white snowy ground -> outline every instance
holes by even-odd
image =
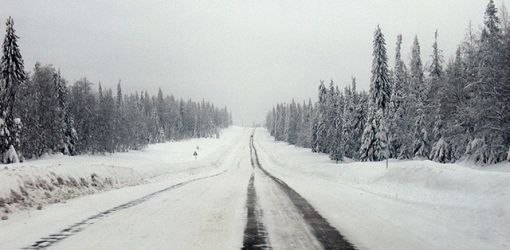
[[[244,129],[237,127],[224,130],[220,139],[205,138],[149,145],[148,147],[140,151],[102,155],[84,155],[71,157],[60,155],[50,156],[44,159],[33,160],[23,163],[0,166],[0,216],[5,214],[1,206],[2,202],[10,212],[15,212],[21,209],[34,208],[39,204],[55,203],[79,196],[105,190],[145,183],[165,179],[169,176],[172,178],[189,176],[201,171],[214,168],[228,151],[231,144],[238,141]],[[198,160],[194,160],[193,153],[199,145]]]
[[[9,166],[9,170],[2,170],[0,176],[9,182],[1,182],[0,191],[7,193],[6,188],[16,187],[14,183],[18,180],[40,176],[52,172],[77,178],[81,176],[88,177],[93,172],[128,183],[133,179],[138,180],[146,184],[130,186],[68,200],[64,202],[45,206],[42,210],[17,210],[9,215],[9,219],[0,221],[0,249],[17,249],[29,246],[40,239],[104,211],[184,181],[219,174],[218,176],[200,180],[159,194],[143,203],[116,212],[111,215],[84,226],[82,231],[52,246],[58,249],[201,249],[210,247],[214,249],[235,249],[241,247],[245,222],[246,187],[252,170],[250,165],[248,142],[251,129],[234,127],[224,131],[220,139],[198,139],[154,145],[141,152],[122,153],[104,156],[52,157],[46,160],[33,161],[23,164]],[[192,155],[197,145],[200,146],[199,159],[195,160]],[[4,171],[17,173],[8,175]],[[45,197],[39,197],[43,202]]]
[[[325,155],[310,153],[308,149],[299,148],[280,142],[275,142],[264,129],[257,129],[255,142],[262,166],[274,175],[284,181],[306,199],[334,226],[349,240],[361,249],[510,249],[510,164],[506,163],[484,169],[452,164],[440,164],[429,161],[390,161],[388,170],[383,162],[367,163],[345,163],[335,164]]]
[[[201,177],[216,176],[195,181],[158,194],[137,205],[116,211],[78,227],[82,230],[51,246],[57,249],[238,249],[243,246],[243,234],[246,221],[246,192],[250,175],[255,173],[255,186],[270,244],[276,249],[305,249],[320,248],[319,244],[282,190],[259,170],[253,171],[250,162],[249,138],[252,128],[232,128],[225,131],[221,139],[204,139],[154,145],[141,152],[133,152],[102,156],[56,157],[9,166],[9,170],[0,170],[0,194],[10,193],[4,189],[15,188],[18,181],[46,175],[50,172],[89,180],[92,171],[104,179],[115,178],[121,188],[79,197],[51,205],[45,205],[42,210],[28,209],[13,211],[7,220],[0,220],[0,249],[15,249],[29,246],[40,239],[109,209],[179,183]],[[391,161],[389,169],[384,168],[384,163],[354,163],[334,164],[326,155],[312,154],[308,150],[273,141],[265,130],[258,128],[255,135],[255,143],[262,167],[285,182],[310,202],[327,220],[360,249],[509,249],[510,242],[510,164],[504,164],[486,169],[476,169],[454,164],[442,165],[427,161]],[[200,145],[199,160],[194,160],[191,155],[196,145]],[[45,196],[35,195],[39,201],[46,201]]]

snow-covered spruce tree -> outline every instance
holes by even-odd
[[[412,91],[411,92],[411,96],[414,100],[415,105],[412,109],[412,114],[415,118],[414,123],[413,146],[412,153],[414,157],[423,158],[428,158],[429,154],[429,141],[427,128],[426,111],[425,103],[428,89],[424,80],[423,66],[421,59],[420,47],[417,36],[416,36],[413,43],[411,58],[410,69],[411,73],[410,78]]]
[[[155,104],[153,100],[146,89],[141,96],[141,101],[143,108],[144,118],[147,128],[147,132],[146,136],[147,140],[147,144],[154,143],[158,142],[157,138],[159,137],[159,124],[156,124],[158,119],[154,109]],[[202,119],[206,117],[203,117],[202,111],[200,103],[193,103],[193,110],[197,112],[193,112],[193,130],[192,137],[202,137],[203,135]]]
[[[349,158],[353,158],[354,149],[353,148],[353,142],[360,138],[353,138],[354,134],[353,128],[354,118],[354,111],[355,107],[353,98],[355,93],[354,94],[352,90],[352,86],[347,86],[344,90],[344,98],[343,117],[342,136],[344,139],[344,156]],[[355,83],[355,79],[353,77],[352,81]]]
[[[1,78],[3,82],[0,94],[0,150],[2,163],[13,163],[19,161],[20,146],[21,122],[20,118],[15,118],[13,110],[15,104],[18,87],[22,84],[26,77],[24,70],[23,60],[17,43],[18,38],[15,32],[13,19],[9,17],[6,23],[6,32],[2,49],[3,53],[0,64],[1,72]]]
[[[331,81],[326,97],[326,118],[325,122],[326,126],[326,148],[324,152],[325,153],[331,154],[336,147],[337,141],[336,136],[337,134],[335,121],[338,114],[337,109],[338,111],[338,97],[333,81]]]
[[[282,126],[282,136],[281,140],[283,141],[287,141],[288,137],[289,128],[290,120],[290,113],[288,107],[286,103],[281,103],[282,115],[283,115],[282,120],[283,121]]]
[[[445,86],[444,93],[442,96],[441,106],[444,111],[444,117],[446,122],[444,135],[451,145],[451,162],[455,161],[461,158],[464,154],[469,141],[470,127],[471,129],[470,120],[466,119],[467,112],[468,108],[467,104],[469,100],[465,88],[467,79],[464,68],[466,64],[463,63],[463,59],[461,53],[461,48],[458,48],[456,52],[456,56],[454,60],[449,62],[445,71]]]
[[[408,106],[407,99],[409,95],[409,86],[406,66],[401,57],[402,35],[398,35],[396,45],[395,64],[393,72],[394,76],[393,77],[390,100],[389,109],[390,111],[388,115],[389,121],[389,133],[390,157],[395,158],[408,158],[411,145],[409,133],[410,135],[410,118],[407,111],[408,111],[406,107]]]
[[[308,116],[307,105],[305,101],[304,100],[302,104],[298,103],[297,104],[297,135],[297,139],[296,145],[300,146],[301,147],[307,147],[307,142],[309,141],[307,133],[309,133],[308,128],[307,129],[309,119]]]
[[[286,112],[285,108],[283,104],[278,104],[277,109],[277,121],[276,136],[275,138],[280,141],[283,141],[286,137],[285,131],[286,125]]]
[[[168,102],[170,106],[169,110],[168,123],[170,123],[167,139],[173,140],[180,139],[180,135],[179,131],[182,126],[182,118],[180,112],[180,108],[179,101],[172,95],[167,96]],[[229,114],[226,108],[221,111],[221,127],[227,127],[230,125],[229,118]]]
[[[40,151],[38,156],[47,153],[61,152],[64,134],[62,130],[62,125],[64,121],[64,117],[60,109],[59,105],[57,84],[55,82],[54,75],[56,74],[56,70],[50,65],[42,65],[36,62],[32,79],[35,84],[35,90],[38,96],[37,100],[37,107],[36,111],[38,115],[38,127],[37,131],[39,139]]]
[[[126,118],[129,122],[128,123],[128,129],[127,127],[128,136],[126,148],[128,149],[132,149],[136,150],[141,148],[145,145],[143,142],[143,135],[146,130],[146,125],[143,121],[143,113],[139,104],[139,93],[134,93],[124,98],[126,114]],[[184,133],[184,131],[181,132]]]
[[[429,149],[428,134],[426,126],[427,126],[426,118],[425,113],[425,108],[422,102],[418,102],[416,105],[416,117],[414,125],[414,131],[413,138],[414,136],[413,145],[413,153],[414,157],[421,158],[427,158],[429,153]]]
[[[161,124],[159,115],[156,106],[153,106],[150,115],[148,124],[150,136],[150,143],[157,143],[162,142],[165,140],[163,124]],[[203,119],[199,119],[199,128],[198,137],[204,137],[209,133],[208,128],[205,124],[209,122],[209,117],[207,113],[201,109],[199,110],[204,113],[199,116]]]
[[[167,124],[166,124],[168,113],[167,106],[165,103],[164,97],[161,88],[159,88],[157,94],[155,108],[159,125],[160,134],[159,138],[160,142],[166,141],[165,140],[165,135],[164,131],[168,130],[167,129]],[[210,115],[208,119],[211,119]],[[163,132],[161,136],[161,131],[163,131]]]
[[[501,30],[500,22],[494,2],[490,0],[485,12],[485,25],[482,31],[479,44],[477,67],[477,79],[469,83],[467,87],[473,97],[469,101],[469,106],[473,109],[474,127],[474,137],[469,144],[466,153],[469,158],[477,162],[484,164],[490,164],[505,160],[508,146],[510,143],[508,133],[508,123],[510,120],[508,113],[509,104],[508,103],[508,82],[504,80],[504,64],[506,55],[503,50],[503,34]]]
[[[502,60],[500,65],[501,67],[502,78],[499,82],[495,92],[498,106],[501,110],[510,110],[510,84],[508,84],[510,81],[510,16],[506,7],[503,3],[500,9],[500,18],[502,31],[503,33],[501,53],[503,59]],[[504,134],[503,143],[508,148],[507,153],[507,161],[510,161],[510,126],[499,126],[503,129],[502,134]],[[510,122],[510,112],[503,112],[502,121],[507,121],[504,123],[509,124]]]
[[[271,136],[274,136],[274,126],[276,113],[275,108],[275,106],[274,105],[272,109],[266,116],[266,123],[265,125],[268,130]]]
[[[298,125],[298,118],[299,116],[297,112],[297,108],[296,104],[294,100],[293,99],[291,103],[288,107],[287,117],[286,121],[287,125],[287,136],[286,141],[291,144],[293,144],[293,145],[297,143],[297,137],[298,133],[297,129]]]
[[[306,114],[307,120],[304,121],[305,130],[303,132],[305,135],[305,142],[306,147],[310,148],[311,146],[312,136],[313,132],[314,116],[316,112],[315,106],[313,102],[312,104],[311,97],[308,101],[308,102],[306,110]]]
[[[327,131],[328,127],[327,122],[328,122],[327,105],[327,98],[328,92],[322,80],[319,86],[318,108],[317,119],[316,145],[314,145],[316,152],[323,153],[327,153]]]
[[[455,62],[450,64],[447,73],[448,87],[449,85],[447,97],[453,97],[446,102],[454,111],[454,116],[447,116],[452,119],[448,121],[449,134],[452,147],[452,156],[457,160],[466,155],[466,150],[469,143],[474,137],[475,132],[475,124],[477,124],[478,115],[472,105],[472,101],[476,94],[470,86],[479,80],[478,71],[479,54],[478,52],[479,42],[473,30],[473,27],[470,21],[464,41],[459,47],[455,58]]]
[[[314,111],[312,115],[312,124],[310,140],[311,151],[315,153],[316,152],[318,152],[319,138],[318,133],[319,129],[319,120],[318,103],[315,103],[315,106]]]
[[[63,136],[63,140],[61,146],[61,153],[68,155],[76,155],[76,146],[78,138],[77,133],[74,127],[74,120],[71,114],[69,109],[68,96],[68,89],[65,81],[61,76],[60,70],[58,73],[54,74],[54,84],[56,85],[57,93],[58,107],[61,124],[61,132]]]
[[[190,121],[191,117],[190,116],[190,111],[189,102],[185,102],[185,101],[181,99],[179,106],[179,116],[181,121],[180,122],[180,130],[179,128],[180,134],[184,137],[182,138],[190,137],[192,136],[189,130],[193,127]]]
[[[309,146],[307,146],[309,139],[309,137],[310,133],[308,128],[307,127],[309,122],[308,121],[308,115],[307,106],[305,101],[301,102],[303,103],[297,103],[297,134],[296,145],[306,148]]]
[[[334,115],[332,126],[334,127],[333,142],[330,154],[330,159],[337,161],[342,161],[344,156],[345,150],[345,138],[343,137],[344,111],[343,113],[344,105],[344,98],[342,94],[337,87],[334,90],[334,102],[332,106],[333,111]]]
[[[35,90],[37,88],[30,77],[27,77],[19,87],[16,98],[14,111],[15,117],[19,117],[23,123],[23,130],[21,136],[21,148],[23,152],[23,158],[28,159],[34,156],[35,152],[37,152],[39,147],[38,142],[39,135],[38,128],[39,115],[37,111],[38,107],[38,96]],[[2,81],[0,77],[0,82]]]
[[[280,118],[281,114],[280,105],[278,104],[277,103],[275,109],[274,122],[273,127],[274,125],[273,132],[274,130],[273,135],[275,138],[276,139],[279,135],[279,129],[280,125],[279,124],[281,117]]]
[[[176,125],[176,130],[179,135],[179,138],[181,138],[185,136],[185,119],[186,115],[185,108],[185,104],[183,100],[181,99],[178,103],[178,111],[177,115],[178,119]]]
[[[69,103],[71,114],[75,122],[75,127],[78,137],[78,142],[76,145],[76,150],[77,154],[92,152],[96,137],[94,135],[94,127],[98,124],[95,124],[96,120],[96,99],[91,89],[92,83],[85,78],[76,81],[71,88]]]
[[[432,47],[433,49],[432,58],[432,62],[429,69],[429,86],[430,86],[428,99],[429,111],[434,117],[433,127],[432,132],[432,141],[438,141],[442,137],[443,133],[444,126],[444,122],[442,103],[443,95],[445,90],[443,74],[443,59],[441,51],[438,47],[438,33],[436,29],[435,36],[435,40]]]
[[[303,127],[303,112],[301,104],[298,102],[297,101],[295,105],[296,109],[295,117],[296,129],[296,134],[295,145],[302,147],[301,134],[302,129],[303,131],[302,125]]]
[[[353,98],[354,112],[352,116],[353,121],[352,122],[351,136],[349,140],[351,144],[352,158],[355,159],[360,159],[359,155],[361,144],[361,140],[363,133],[364,129],[366,125],[368,114],[368,96],[365,91],[357,92],[356,89],[356,81],[353,77],[352,86]]]
[[[118,151],[123,152],[127,150],[127,146],[128,142],[127,139],[129,136],[127,130],[127,125],[126,110],[124,97],[122,93],[121,81],[119,80],[116,91],[115,109],[114,126],[114,138],[115,150]]]
[[[362,144],[360,150],[360,160],[365,161],[378,161],[388,157],[387,125],[386,118],[390,95],[389,90],[389,74],[388,69],[384,35],[383,35],[379,26],[374,33],[372,73],[370,88],[369,107],[368,120],[363,133],[362,140]]]
[[[271,134],[275,139],[276,140],[277,129],[278,127],[277,123],[278,118],[279,106],[277,103],[274,107],[273,105],[273,111],[272,122],[272,126],[271,131],[272,129],[272,134]]]
[[[451,149],[449,141],[445,136],[446,124],[445,110],[443,106],[445,98],[443,96],[446,90],[445,81],[443,75],[443,59],[441,51],[438,47],[438,33],[436,30],[435,35],[435,40],[433,45],[432,62],[429,69],[429,84],[430,88],[428,97],[429,111],[434,118],[432,124],[432,131],[431,138],[434,143],[431,150],[429,158],[434,161],[445,163],[452,161],[451,153]]]
[[[95,121],[93,125],[93,139],[94,137],[93,153],[106,152],[105,134],[111,132],[107,125],[108,121],[106,117],[105,118],[106,113],[104,109],[105,105],[104,98],[105,93],[103,91],[101,82],[98,82],[97,97],[95,104],[94,111]]]
[[[148,116],[147,125],[149,129],[149,137],[150,143],[157,143],[165,141],[164,126],[164,117],[166,112],[164,110],[164,106],[158,107],[159,105],[163,105],[164,100],[162,94],[162,92],[158,91],[158,95],[155,97],[150,97],[147,92],[146,96],[150,103],[149,108]],[[208,123],[212,121],[210,116],[207,111],[207,107],[203,101],[199,105],[197,127],[197,137],[205,137],[205,135],[209,133],[208,128],[209,130]]]
[[[113,153],[115,152],[114,135],[114,121],[115,103],[111,89],[107,89],[102,96],[100,96],[98,104],[98,117],[101,122],[97,123],[101,126],[99,130],[101,135],[99,139],[99,148],[98,152],[106,152]]]

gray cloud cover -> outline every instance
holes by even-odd
[[[0,5],[0,19],[5,20],[10,14],[14,18],[26,67],[29,71],[36,62],[50,63],[60,68],[66,78],[71,82],[85,76],[108,87],[114,87],[120,78],[126,91],[145,90],[155,93],[160,86],[164,92],[180,97],[198,99],[205,98],[219,105],[227,105],[232,109],[236,124],[247,124],[263,121],[265,113],[275,102],[314,97],[320,79],[333,80],[341,86],[349,85],[351,76],[357,76],[360,88],[368,88],[370,75],[372,32],[379,23],[387,39],[389,56],[394,57],[395,36],[401,32],[404,36],[404,54],[407,59],[414,34],[419,36],[424,60],[428,61],[435,29],[439,29],[439,43],[447,58],[452,55],[464,35],[470,19],[477,28],[483,21],[483,13],[488,0],[439,0],[417,1],[400,0],[314,1],[285,0],[279,1],[263,0],[253,1],[202,1],[190,0],[168,1],[81,1],[1,0]],[[5,35],[2,27],[0,35]]]

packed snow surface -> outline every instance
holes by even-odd
[[[247,183],[253,173],[260,208],[271,246],[277,249],[311,249],[320,247],[306,223],[284,192],[269,178],[250,164],[249,140],[252,129],[233,127],[224,131],[220,139],[197,139],[153,145],[144,150],[101,156],[51,156],[45,159],[10,165],[0,171],[0,197],[12,197],[11,189],[20,195],[44,204],[42,210],[28,209],[20,204],[12,204],[8,220],[0,220],[0,249],[13,249],[26,247],[72,226],[80,229],[50,247],[58,249],[238,249],[243,246],[243,233],[246,222]],[[510,164],[503,164],[482,168],[464,164],[439,164],[429,161],[390,161],[387,169],[384,162],[359,163],[347,162],[336,164],[323,154],[313,154],[309,150],[274,141],[265,130],[260,128],[255,131],[254,143],[262,166],[273,175],[285,182],[302,196],[326,219],[359,249],[510,249]],[[45,196],[44,190],[56,197],[62,197],[60,203]],[[68,198],[56,191],[48,191],[50,186],[64,193],[75,193]],[[132,206],[121,206],[137,200],[144,200]],[[63,178],[64,184],[55,183],[56,176]],[[110,214],[93,217],[117,207]],[[199,145],[197,161],[192,155]],[[73,188],[70,176],[77,181],[77,186]],[[82,177],[89,185],[79,184]],[[46,185],[35,185],[45,179]]]

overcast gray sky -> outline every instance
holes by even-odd
[[[36,61],[60,68],[65,78],[71,83],[84,76],[96,83],[100,81],[104,86],[114,87],[120,78],[125,91],[146,90],[154,94],[160,86],[165,93],[180,97],[198,99],[205,98],[221,106],[226,105],[233,111],[234,120],[237,124],[263,121],[266,112],[275,102],[315,98],[319,79],[333,80],[341,86],[349,85],[351,76],[357,76],[360,88],[368,89],[370,74],[372,33],[379,23],[387,39],[389,57],[393,58],[395,38],[401,32],[404,37],[404,56],[407,61],[413,36],[418,34],[422,47],[423,59],[428,62],[435,29],[439,29],[439,44],[448,59],[454,52],[456,47],[463,38],[470,19],[476,28],[483,23],[483,12],[489,0],[351,0],[314,1],[286,0],[253,0],[243,1],[227,0],[131,1],[127,0],[111,1],[102,0],[86,1],[0,0],[0,19],[5,20],[10,14],[14,19],[26,68],[31,71]],[[502,0],[496,0],[497,5],[501,6]],[[0,35],[6,33],[2,27]]]

